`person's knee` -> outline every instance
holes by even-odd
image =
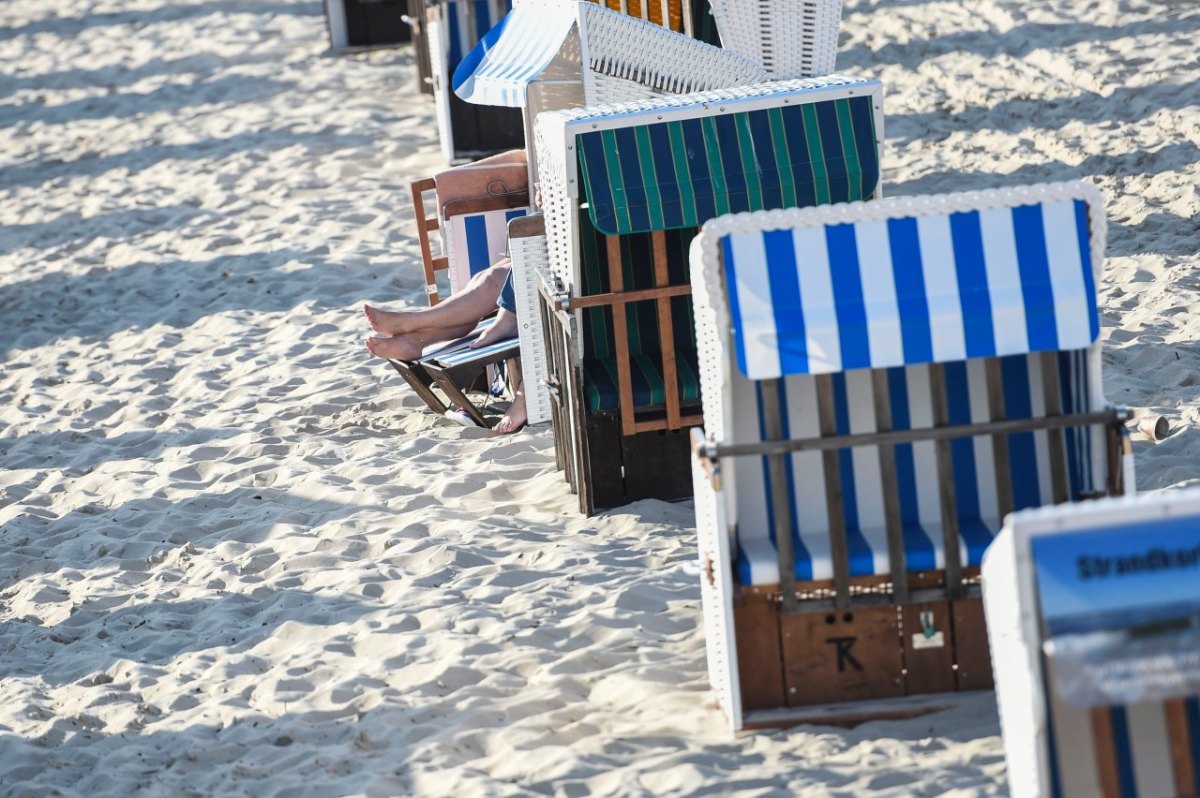
[[[499,262],[483,272],[485,282],[499,293],[508,277],[510,269],[509,263],[506,259]]]

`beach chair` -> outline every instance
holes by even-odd
[[[513,6],[537,9],[520,22],[520,37],[508,36],[510,42],[529,43],[528,49],[536,49],[559,33],[561,29],[555,15],[560,11],[573,11],[574,2],[547,0],[443,0],[429,5],[426,15],[439,129],[444,155],[452,162],[524,146],[521,114],[510,107],[523,104],[464,98],[454,77],[466,60],[470,69],[472,52],[491,30],[498,38],[505,26],[501,20]],[[646,22],[663,31],[690,32],[692,17],[690,0],[605,0],[604,6],[627,19]],[[636,87],[639,79],[634,75],[622,75],[617,78],[629,78]],[[475,55],[491,48],[490,40]],[[551,101],[550,107],[564,107]]]
[[[693,472],[710,679],[734,729],[776,724],[906,716],[945,706],[944,696],[890,706],[879,699],[988,688],[992,680],[978,580],[981,557],[1010,511],[1123,493],[1130,464],[1124,410],[1107,405],[1102,392],[1096,287],[1103,255],[1105,222],[1099,192],[1084,183],[1066,183],[720,217],[707,224],[691,250],[704,413],[704,430],[693,430]]]
[[[427,298],[431,307],[440,301],[439,273],[447,273],[450,293],[461,290],[473,275],[495,264],[507,251],[509,222],[527,215],[530,211],[525,158],[502,154],[478,163],[453,168],[411,185]],[[493,395],[499,382],[496,367],[520,355],[519,338],[513,338],[478,350],[466,347],[491,323],[488,318],[470,336],[453,343],[432,345],[415,361],[388,360],[432,411],[441,415],[456,407],[455,421],[465,416],[480,426],[489,426],[482,411],[467,395],[473,388]],[[442,255],[434,255],[434,233],[440,234]],[[428,212],[428,195],[433,195],[434,214]],[[432,389],[436,386],[445,395],[443,399]]]
[[[543,279],[543,316],[549,361],[549,381],[558,459],[586,514],[642,498],[675,499],[692,494],[686,427],[700,423],[699,363],[692,333],[687,251],[699,225],[723,213],[870,199],[879,190],[879,142],[882,137],[882,86],[878,81],[831,75],[821,79],[779,82],[568,112],[544,113],[538,118],[537,143],[551,270]]]
[[[323,4],[331,48],[336,51],[358,50],[400,45],[412,41],[412,31],[407,21],[407,0],[324,0]]]
[[[454,79],[455,91],[467,102],[510,106],[523,109],[527,127],[541,111],[566,109],[761,81],[766,76],[760,67],[743,56],[709,46],[655,24],[590,3],[559,0],[518,0],[514,9],[463,62]],[[512,261],[521,343],[521,360],[526,386],[526,408],[531,425],[550,420],[550,400],[545,385],[548,372],[537,298],[537,276],[547,272],[546,236],[540,221],[522,220],[510,227],[509,251]],[[529,151],[530,182],[537,182],[536,150]],[[667,4],[668,17],[673,20],[687,5]],[[649,12],[653,20],[653,6],[629,6],[630,14]]]
[[[524,147],[524,131],[520,113],[509,108],[485,107],[465,103],[452,92],[452,76],[465,56],[474,48],[486,32],[498,23],[511,8],[511,0],[422,0],[435,106],[435,114],[443,156],[450,162],[460,162]]]
[[[410,28],[411,33],[418,91],[424,94],[434,95],[434,85],[428,33],[426,28],[427,24],[427,0],[407,0],[407,10],[406,21]]]
[[[834,72],[838,40],[842,0],[711,0],[711,8],[722,47],[744,54],[763,66],[773,80],[822,76]]]
[[[1012,514],[982,562],[983,591],[1011,795],[1120,798],[1200,795],[1200,585],[1200,494],[1195,489],[1092,502],[1080,507],[1057,507]]]

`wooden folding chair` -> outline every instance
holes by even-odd
[[[506,247],[508,223],[524,217],[530,211],[524,164],[502,162],[481,169],[476,195],[464,194],[460,179],[456,187],[454,178],[472,167],[460,167],[411,184],[427,299],[432,307],[440,302],[439,274],[447,273],[451,292],[462,289],[474,274],[495,264]],[[420,359],[412,361],[388,360],[393,367],[435,414],[445,414],[450,406],[460,408],[481,426],[487,426],[483,413],[465,394],[473,387],[490,388],[490,380],[480,378],[488,368],[518,356],[518,339],[512,339],[499,348],[472,350],[457,345],[449,355],[445,344],[432,346]],[[440,234],[442,254],[434,255],[434,230]],[[483,332],[490,320],[485,320],[471,336]],[[431,193],[435,211],[431,215],[428,201]],[[434,388],[439,388],[448,400],[437,395]]]

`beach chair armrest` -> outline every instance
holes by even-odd
[[[546,236],[544,216],[538,212],[510,221],[508,230],[510,238],[523,238]]]
[[[455,216],[480,213],[497,210],[504,210],[527,207],[531,204],[528,191],[523,190],[510,193],[498,194],[475,198],[454,200],[446,203],[442,206],[441,215],[444,220]]]

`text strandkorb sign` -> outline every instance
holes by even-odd
[[[1049,636],[1154,625],[1200,615],[1200,517],[1142,521],[1088,531],[1034,537],[1032,544],[1042,614]]]

